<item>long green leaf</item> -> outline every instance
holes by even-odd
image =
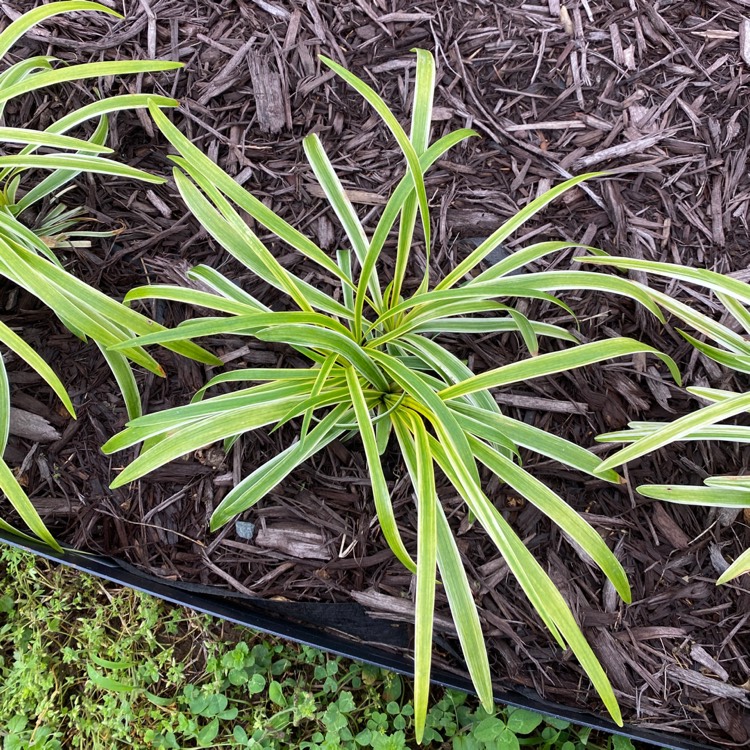
[[[410,197],[414,195],[414,184],[411,176],[408,172],[401,180],[391,195],[382,213],[371,239],[368,257],[365,264],[365,268],[375,265],[396,220],[405,208],[406,204]],[[419,158],[420,169],[423,174],[443,155],[451,148],[470,137],[477,136],[475,131],[467,129],[460,129],[442,137],[428,148]],[[395,280],[406,271],[400,269],[400,264],[404,264],[408,258],[404,258],[402,252],[402,257],[397,259],[397,267],[394,273],[394,282],[391,288],[388,307],[397,303],[400,289]]]
[[[196,424],[210,418],[221,418],[229,421],[235,411],[253,408],[262,411],[269,404],[285,404],[289,406],[303,402],[309,394],[309,385],[304,382],[300,383],[292,382],[273,382],[195,402],[187,405],[145,415],[129,422],[126,428],[106,442],[102,447],[102,451],[107,454],[121,450],[145,439],[139,435],[148,437]],[[284,413],[280,411],[278,419]]]
[[[418,523],[417,573],[415,607],[415,695],[414,700],[416,723],[416,739],[420,743],[423,735],[429,697],[435,590],[438,539],[437,534],[437,497],[432,456],[429,445],[428,435],[421,418],[415,415],[412,420],[416,452],[416,492]]]
[[[615,722],[622,726],[622,717],[611,685],[602,667],[580,629],[563,597],[543,569],[499,512],[486,497],[471,477],[466,474],[462,465],[453,461],[438,442],[431,438],[430,442],[433,455],[443,471],[465,500],[471,511],[495,543],[530,601],[560,645],[567,643],[576,656],[589,677]]]
[[[507,277],[479,284],[468,284],[456,289],[436,290],[415,296],[398,307],[405,310],[413,308],[406,318],[420,314],[424,306],[440,304],[470,299],[488,299],[500,296],[519,297],[535,291],[547,293],[554,291],[571,290],[592,290],[603,291],[620,295],[636,300],[662,321],[663,317],[657,305],[653,302],[647,289],[627,280],[601,274],[579,271],[549,271]]]
[[[292,247],[333,274],[344,283],[341,272],[333,261],[313,242],[277,215],[269,208],[243,188],[190,142],[169,120],[157,107],[150,107],[151,115],[164,135],[189,164],[181,165],[187,170],[192,167],[191,175],[198,183],[200,187],[213,186],[248,213],[263,226]],[[202,179],[197,179],[196,174],[201,174]]]
[[[184,287],[168,285],[149,285],[133,289],[127,293],[124,299],[125,304],[142,299],[157,299],[174,301],[206,308],[233,315],[244,315],[254,312],[262,311],[261,307],[229,299],[224,296]]]
[[[328,201],[339,219],[353,250],[361,265],[364,265],[369,243],[366,234],[357,214],[327,155],[317,134],[310,134],[303,141],[303,146],[309,162],[323,190]],[[364,281],[378,307],[382,304],[381,291],[375,274],[371,273]],[[357,319],[355,315],[355,325]]]
[[[297,467],[343,433],[343,429],[337,428],[337,423],[343,420],[351,410],[349,404],[344,403],[337,406],[302,440],[289,447],[244,478],[222,501],[212,514],[210,525],[211,531],[216,531],[232,519],[252,506],[266,495]]]
[[[412,397],[414,404],[422,409],[422,416],[426,417],[433,425],[439,438],[451,453],[451,457],[462,465],[475,482],[479,483],[479,475],[473,455],[466,436],[458,425],[454,416],[440,396],[431,388],[428,382],[422,374],[410,370],[397,358],[383,352],[372,350],[369,355],[384,368],[404,391]]]
[[[159,107],[175,107],[179,105],[178,101],[172,98],[151,94],[126,94],[109,97],[87,104],[65,115],[50,125],[44,132],[49,133],[64,133],[80,124],[89,120],[123,110],[144,109],[151,105]]]
[[[417,66],[410,137],[416,153],[420,158],[429,146],[435,83],[435,62],[431,53],[421,49],[413,49],[417,56]],[[402,214],[399,230],[399,244],[397,254],[397,265],[396,272],[400,272],[398,250],[407,255],[412,241],[415,218],[414,211],[406,213],[414,202],[412,194]],[[429,289],[430,273],[431,244],[428,237],[425,244],[425,271],[417,293]],[[394,288],[391,293],[399,294],[402,286],[395,287],[399,277],[394,276]]]
[[[605,175],[605,172],[595,172],[574,177],[552,188],[532,201],[507,221],[475,249],[465,260],[460,263],[436,286],[436,290],[448,289],[453,286],[475,267],[499,245],[526,222],[547,205],[570,189],[586,180]]]
[[[371,353],[366,351],[351,339],[339,332],[310,325],[273,325],[254,334],[260,340],[286,343],[292,345],[298,345],[326,350],[326,352],[335,352],[347,360],[376,388],[384,392],[388,391],[388,382],[381,370],[373,360]]]
[[[618,466],[678,440],[683,436],[690,435],[693,431],[734,416],[750,409],[750,393],[745,393],[722,402],[716,403],[684,416],[670,423],[653,433],[620,450],[601,463],[600,470],[603,471]]]
[[[63,404],[70,415],[75,418],[75,410],[65,387],[50,366],[23,339],[10,329],[7,325],[0,321],[0,341],[7,346],[29,365],[52,389]],[[0,408],[3,408],[3,401],[0,399]]]
[[[37,512],[32,503],[23,490],[5,461],[0,458],[0,489],[14,508],[26,525],[38,538],[60,553],[62,549],[51,534]]]
[[[376,111],[393,135],[405,156],[415,189],[422,219],[422,224],[426,246],[430,247],[430,232],[429,211],[426,190],[419,160],[419,156],[406,133],[384,101],[372,88],[359,78],[329,58],[320,54],[319,59],[360,94]]]
[[[134,346],[147,346],[155,344],[165,345],[169,343],[189,340],[194,338],[232,333],[256,336],[258,332],[271,327],[274,331],[277,326],[305,324],[312,328],[329,329],[336,332],[340,336],[348,338],[351,332],[334,319],[319,313],[310,313],[298,311],[286,312],[257,312],[245,313],[226,317],[207,317],[188,320],[173,328],[126,340],[112,347],[115,350],[129,349]]]
[[[9,437],[10,425],[10,387],[5,363],[0,353],[0,458],[4,455]]]
[[[18,215],[37,202],[49,196],[59,196],[63,187],[74,179],[81,173],[82,169],[57,169],[40,181],[35,183],[13,206],[13,211]],[[94,131],[87,142],[96,145],[104,145],[107,138],[109,127],[107,116],[102,116]],[[80,210],[74,209],[69,213],[75,220],[73,224],[78,223]],[[65,211],[60,204],[47,215],[51,218],[56,212]],[[34,149],[29,147],[22,152],[24,154],[31,153]],[[0,173],[5,176],[10,168],[7,168]],[[49,221],[49,217],[44,219]]]
[[[26,264],[45,279],[48,287],[55,285],[65,290],[67,295],[90,308],[127,331],[139,334],[166,329],[137,312],[132,310],[79,280],[75,277],[23,248],[14,248],[16,254],[21,256]],[[224,364],[204,349],[190,342],[179,342],[166,347],[178,353],[209,365],[216,366]],[[19,283],[24,284],[22,278]],[[54,305],[50,305],[54,311]]]
[[[34,26],[44,20],[55,15],[79,11],[93,11],[102,12],[120,18],[124,18],[121,14],[114,10],[98,3],[84,0],[66,0],[37,7],[25,13],[6,27],[0,36],[0,58],[4,57],[10,48],[29,30]]]
[[[680,376],[676,366],[672,359],[654,348],[629,338],[621,337],[605,341],[583,344],[563,351],[544,354],[534,358],[512,363],[469,378],[457,384],[444,389],[438,394],[445,400],[454,399],[481,390],[500,386],[566,371],[608,359],[643,352],[654,354],[666,364],[675,380],[680,384]]]
[[[437,563],[466,664],[475,689],[485,710],[491,713],[494,705],[492,684],[487,650],[471,585],[466,574],[456,542],[441,505],[437,502]],[[393,417],[394,428],[413,486],[417,487],[416,450],[408,425],[412,423],[407,415],[396,412]]]
[[[5,102],[15,97],[38,89],[71,81],[80,81],[85,79],[119,75],[174,70],[183,67],[183,63],[168,61],[136,61],[124,60],[87,63],[69,66],[49,71],[40,72],[29,76],[21,82],[0,90],[0,103]]]
[[[590,475],[617,484],[622,482],[621,477],[613,470],[606,472],[598,471],[601,461],[596,455],[576,444],[521,421],[516,420],[497,412],[491,412],[454,400],[448,405],[456,415],[460,426],[470,434],[495,443],[503,436],[517,445],[576,469]]]
[[[219,272],[205,265],[201,264],[192,268],[187,275],[190,280],[199,281],[213,289],[217,293],[227,298],[254,308],[260,311],[270,312],[270,308],[263,304],[236,284],[228,279]]]
[[[750,491],[746,488],[733,489],[730,484],[719,487],[672,485],[642,485],[637,487],[638,493],[649,498],[676,504],[694,505],[731,508],[745,508],[750,507]]]
[[[518,324],[510,317],[475,317],[449,318],[441,317],[419,325],[413,329],[414,333],[438,334],[443,333],[466,333],[470,334],[487,333],[500,333],[514,331],[518,331]],[[577,339],[565,329],[556,325],[531,321],[531,325],[536,335],[567,341],[571,343],[579,343]]]
[[[733,351],[728,352],[725,350],[700,341],[684,331],[677,329],[679,334],[697,350],[711,359],[725,366],[740,372],[750,373],[750,355],[740,353]]]
[[[610,257],[590,257],[586,256],[573,259],[580,262],[648,272],[674,279],[691,282],[730,296],[750,305],[750,285],[744,282],[722,274],[705,269],[697,269],[680,265],[628,258]]]
[[[348,367],[345,371],[347,383],[367,462],[371,488],[380,527],[386,541],[396,557],[411,572],[417,572],[416,565],[404,545],[396,521],[390,495],[383,471],[374,430],[365,397],[354,368]]]
[[[750,572],[750,549],[743,552],[717,580],[717,584],[721,585],[726,583],[744,573]]]
[[[219,414],[190,424],[165,438],[130,463],[111,484],[112,489],[121,486],[137,479],[172,460],[219,441],[275,422],[288,410],[289,400],[280,400],[275,402],[236,408],[229,419],[225,414]],[[116,436],[102,447],[103,451],[110,452],[114,449]]]
[[[134,374],[127,357],[117,352],[110,351],[100,344],[97,344],[115,378],[123,398],[128,416],[130,420],[140,417],[142,413],[141,400]]]
[[[51,148],[81,150],[93,153],[114,153],[111,148],[91,143],[87,141],[62,135],[58,135],[48,131],[38,131],[22,128],[0,127],[0,142],[9,143],[27,144]]]
[[[39,154],[23,155],[19,154],[12,156],[0,156],[0,168],[11,167],[17,168],[62,169],[76,169],[81,171],[127,177],[147,182],[160,184],[166,181],[162,178],[117,162],[99,157],[74,154]]]
[[[735,425],[710,425],[692,430],[689,434],[679,437],[680,441],[714,440],[727,442],[750,443],[750,427]],[[602,434],[596,437],[597,442],[618,443],[632,443],[655,433],[670,424],[666,422],[630,422],[628,430]]]
[[[535,506],[581,546],[607,577],[625,602],[631,602],[631,594],[627,576],[622,566],[597,532],[567,503],[549,488],[526,471],[477,438],[470,437],[470,443],[478,459],[501,479]]]
[[[579,244],[561,241],[545,241],[514,251],[509,255],[491,266],[467,282],[466,286],[485,283],[511,274],[537,260],[550,254],[572,248],[593,249]]]

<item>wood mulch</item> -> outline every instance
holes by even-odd
[[[315,0],[125,0],[126,20],[117,22],[92,14],[52,19],[12,50],[14,55],[49,54],[76,61],[156,56],[185,62],[182,72],[100,82],[100,92],[153,91],[178,97],[183,107],[172,116],[193,141],[278,213],[332,252],[343,238],[303,157],[302,136],[317,131],[369,227],[405,168],[394,143],[369,107],[316,60],[319,52],[331,56],[377,87],[404,122],[407,116],[415,46],[432,49],[438,61],[434,137],[467,125],[482,135],[440,159],[426,180],[435,216],[434,279],[527,201],[570,174],[601,168],[613,173],[565,196],[512,239],[510,250],[536,238],[581,240],[615,254],[699,265],[747,279],[750,254],[747,102],[750,94],[750,2],[746,0],[537,0],[533,2],[356,0],[344,3]],[[11,361],[14,408],[46,418],[57,431],[41,443],[35,430],[12,439],[7,454],[60,540],[111,555],[171,580],[213,584],[255,596],[311,601],[359,601],[381,615],[408,620],[411,577],[391,558],[375,525],[364,460],[356,442],[333,445],[298,471],[244,519],[258,527],[254,538],[243,539],[234,523],[216,535],[207,534],[208,516],[238,477],[288,444],[294,430],[245,435],[228,457],[214,447],[172,464],[131,487],[111,492],[106,485],[130,456],[103,457],[97,448],[125,423],[121,401],[95,348],[72,339],[34,300],[5,284],[2,288],[2,320],[19,328],[60,373],[73,394],[80,418],[70,422],[29,369]],[[690,443],[665,449],[628,467],[629,487],[613,488],[528,454],[525,465],[566,497],[609,540],[630,575],[635,603],[626,607],[553,525],[489,477],[486,489],[567,597],[614,683],[628,723],[729,747],[750,744],[750,591],[747,577],[719,589],[713,583],[724,565],[750,543],[750,517],[662,505],[639,497],[632,488],[644,482],[696,483],[709,474],[748,471],[749,453],[736,445]],[[84,179],[65,201],[83,201],[103,226],[124,228],[117,238],[65,257],[80,276],[117,296],[145,281],[177,281],[197,262],[217,266],[266,302],[276,300],[201,232],[169,184],[153,187],[120,180]],[[535,690],[546,698],[603,712],[576,662],[556,648],[495,550],[467,520],[454,491],[441,487],[481,608],[497,683]],[[590,447],[595,435],[643,418],[670,419],[696,407],[652,358],[635,358],[535,381],[497,393],[508,413]],[[681,361],[686,384],[748,389],[748,377],[730,374],[691,350],[675,332],[623,299],[567,293],[587,339],[626,334],[655,345]],[[111,143],[129,164],[168,176],[165,144],[142,113],[121,113],[112,122]],[[186,402],[208,376],[200,366],[160,352],[168,377],[139,376],[148,412]],[[7,113],[7,121],[42,128],[61,112],[92,99],[84,85],[37,93]],[[453,338],[452,348],[479,371],[522,357],[515,335]],[[232,366],[298,364],[283,347],[227,338],[207,342]],[[414,547],[414,514],[408,480],[395,456],[389,468],[395,505]],[[450,666],[456,649],[445,599],[438,591],[440,664]],[[315,280],[317,270],[262,234],[288,268]],[[145,310],[161,323],[174,324],[190,311],[156,303]],[[674,282],[651,282],[710,310],[711,300]],[[36,3],[1,3],[4,21]],[[558,311],[540,307],[535,314],[568,325]],[[568,268],[570,255],[550,260],[549,267]]]

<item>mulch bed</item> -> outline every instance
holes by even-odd
[[[185,62],[182,72],[101,83],[103,93],[144,90],[174,95],[183,102],[173,119],[194,142],[287,220],[332,252],[343,239],[302,154],[302,136],[317,131],[368,226],[405,168],[393,142],[367,105],[316,60],[324,52],[374,84],[405,122],[415,45],[433,50],[439,63],[433,138],[465,125],[481,134],[439,161],[426,180],[435,215],[434,279],[532,197],[570,174],[606,168],[616,176],[592,182],[555,203],[508,244],[511,249],[535,238],[580,240],[616,254],[703,266],[748,279],[748,98],[750,87],[750,4],[747,0],[512,2],[318,2],[127,0],[127,20],[116,23],[94,14],[54,18],[13,50],[14,55],[49,54],[76,61],[156,56]],[[19,327],[69,384],[80,418],[71,422],[27,368],[11,362],[14,406],[45,417],[60,431],[60,438],[43,446],[14,436],[5,458],[17,466],[49,524],[65,542],[120,558],[166,579],[217,585],[254,596],[310,601],[361,601],[371,610],[402,621],[412,579],[392,558],[375,526],[364,460],[356,442],[331,445],[246,516],[258,528],[252,540],[241,537],[233,523],[214,536],[206,532],[209,514],[241,475],[288,444],[294,430],[245,435],[228,457],[214,447],[163,468],[131,487],[111,492],[106,485],[130,456],[103,457],[98,447],[124,424],[123,406],[97,350],[73,339],[32,298],[2,285],[2,320]],[[750,518],[663,505],[638,497],[631,488],[645,482],[699,483],[707,474],[748,470],[748,454],[736,445],[690,443],[669,448],[628,467],[629,487],[613,488],[529,455],[524,464],[568,499],[612,544],[631,578],[634,603],[626,608],[551,523],[490,479],[486,490],[560,586],[609,672],[628,722],[732,748],[750,742],[750,595],[746,577],[720,589],[714,586],[723,558],[732,559],[750,543]],[[157,187],[98,179],[81,181],[65,202],[84,201],[94,218],[125,229],[117,238],[65,258],[78,275],[117,297],[143,282],[179,282],[188,267],[202,262],[220,268],[265,302],[276,299],[202,234],[170,184]],[[448,485],[441,490],[477,591],[498,684],[531,688],[547,698],[603,712],[579,667],[556,647],[494,549],[468,522]],[[507,412],[590,447],[595,435],[643,418],[671,419],[698,405],[673,385],[654,358],[611,363],[525,384],[497,394]],[[675,332],[625,300],[567,293],[587,339],[626,334],[655,345],[681,361],[686,384],[748,389],[747,377],[731,375],[692,351]],[[165,144],[142,114],[122,113],[113,120],[110,145],[129,163],[168,176]],[[201,366],[158,352],[168,378],[139,375],[147,412],[185,403],[208,376]],[[92,96],[80,84],[59,95],[40,91],[6,117],[38,128]],[[453,349],[479,371],[522,357],[515,335],[453,339]],[[299,365],[283,347],[227,338],[206,343],[232,366]],[[396,458],[389,467],[395,505],[414,547],[411,489]],[[444,597],[438,592],[440,664],[449,665],[455,648]],[[157,303],[144,311],[168,326],[195,312]],[[261,234],[295,273],[315,279],[316,270]],[[665,288],[699,304],[711,302],[671,283]],[[5,19],[35,4],[16,2],[0,6]],[[539,308],[535,314],[570,325],[556,309]],[[548,267],[568,267],[569,257],[552,259]]]

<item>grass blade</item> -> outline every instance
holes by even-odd
[[[32,503],[23,490],[5,461],[0,458],[0,489],[14,508],[29,529],[34,534],[45,543],[59,553],[63,550],[51,534],[37,512]]]
[[[448,289],[453,286],[474,268],[508,237],[548,204],[583,181],[607,174],[602,172],[595,172],[574,177],[552,188],[532,201],[507,221],[483,242],[463,261],[456,266],[434,289],[438,290]]]
[[[50,366],[26,342],[6,325],[0,321],[0,341],[4,344],[29,365],[52,389],[63,404],[70,415],[75,418],[75,410],[65,387]],[[5,401],[0,400],[0,409]],[[5,444],[3,441],[3,449]]]
[[[441,505],[436,504],[437,551],[437,564],[459,638],[463,655],[474,687],[485,710],[491,712],[494,706],[494,700],[488,656],[472,588],[465,571],[456,542]],[[393,424],[413,485],[417,485],[416,449],[408,428],[406,415],[395,413]]]
[[[50,71],[43,71],[29,76],[19,83],[0,90],[0,103],[6,102],[15,97],[46,87],[72,81],[81,81],[85,79],[130,74],[175,70],[183,67],[182,63],[169,61],[125,60],[87,63],[68,66]]]
[[[327,330],[309,325],[274,325],[258,332],[254,335],[261,340],[266,341],[282,342],[291,345],[299,345],[313,348],[320,347],[331,352],[335,352],[352,364],[374,387],[383,392],[388,392],[388,382],[369,354],[350,338],[334,330]]]
[[[428,435],[421,418],[413,416],[412,423],[416,452],[416,494],[418,519],[417,575],[415,603],[415,691],[414,702],[417,742],[421,742],[424,730],[430,689],[430,679],[438,540],[437,535],[437,498],[432,457],[429,446]]]
[[[502,480],[535,506],[581,546],[607,577],[625,602],[631,602],[631,594],[627,576],[621,565],[597,531],[560,497],[545,485],[497,451],[476,438],[470,437],[470,443],[478,459]]]
[[[76,138],[55,134],[49,131],[39,131],[22,128],[0,127],[0,141],[4,143],[16,143],[50,148],[80,150],[96,154],[113,153],[113,149]]]
[[[239,185],[186,138],[156,106],[150,106],[151,115],[161,131],[187,163],[179,163],[188,172],[202,189],[213,187],[225,195],[267,229],[311,260],[327,270],[344,283],[340,269],[336,265],[316,244],[277,215],[260,201]]]
[[[126,177],[137,179],[150,183],[161,184],[165,182],[164,178],[159,177],[129,166],[110,160],[99,157],[74,154],[48,154],[40,155],[36,154],[22,155],[0,156],[0,168],[32,168],[52,170],[63,169],[72,169],[80,171]]]
[[[440,391],[439,396],[446,400],[454,399],[477,391],[566,371],[612,358],[642,352],[651,353],[660,358],[666,364],[675,380],[680,384],[680,375],[673,360],[652,347],[629,338],[619,337],[606,341],[583,344],[563,351],[544,354],[534,358],[512,363],[472,377]]]
[[[430,234],[429,211],[427,198],[423,175],[417,153],[409,138],[384,101],[369,85],[329,58],[320,54],[320,60],[359,93],[376,111],[393,135],[405,156],[415,189],[422,219],[422,224],[426,246],[430,247]]]
[[[210,524],[211,531],[216,531],[232,519],[252,506],[264,497],[302,463],[342,434],[344,430],[337,427],[338,423],[346,419],[351,410],[348,404],[340,404],[334,409],[302,440],[289,447],[244,478],[222,501],[212,514]]]
[[[450,403],[450,408],[456,415],[460,426],[467,432],[490,442],[497,443],[499,437],[504,437],[517,445],[590,475],[617,484],[622,483],[622,478],[613,470],[606,472],[599,472],[601,460],[594,454],[576,444],[521,421],[513,419],[500,413],[487,411],[455,400]]]
[[[710,405],[676,420],[647,436],[622,449],[603,461],[600,467],[601,471],[613,468],[646,454],[680,439],[696,430],[713,424],[746,411],[750,410],[750,393],[743,393],[731,399]]]
[[[404,545],[396,522],[389,491],[382,468],[374,430],[369,411],[358,377],[353,368],[349,367],[345,369],[347,384],[367,461],[373,498],[381,530],[388,545],[400,562],[413,573],[417,571],[416,565]]]
[[[718,487],[714,486],[653,485],[643,485],[636,487],[639,494],[652,499],[678,504],[731,508],[745,508],[750,507],[750,490],[745,487],[734,489],[731,485]]]
[[[744,573],[750,572],[750,549],[743,552],[717,580],[717,584],[721,585],[726,583]]]
[[[121,14],[114,10],[98,3],[84,0],[63,0],[63,1],[37,7],[25,13],[6,27],[0,36],[0,58],[4,57],[10,48],[28,31],[34,26],[46,19],[55,15],[79,11],[93,11],[102,12],[118,18],[124,18]]]

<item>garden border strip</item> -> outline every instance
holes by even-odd
[[[395,654],[305,625],[301,625],[291,621],[278,611],[265,613],[254,611],[235,600],[244,598],[217,588],[215,594],[191,591],[134,571],[133,567],[121,565],[117,560],[70,549],[58,553],[44,545],[0,531],[0,542],[32,553],[43,558],[188,608],[275,636],[313,647],[323,651],[413,677],[413,669],[407,660]],[[710,746],[677,736],[632,726],[618,727],[609,720],[511,689],[506,691],[495,691],[495,700],[500,703],[525,709],[611,734],[618,734],[633,740],[672,750],[713,750]],[[433,684],[474,694],[470,681],[447,671],[434,670],[432,674]]]

